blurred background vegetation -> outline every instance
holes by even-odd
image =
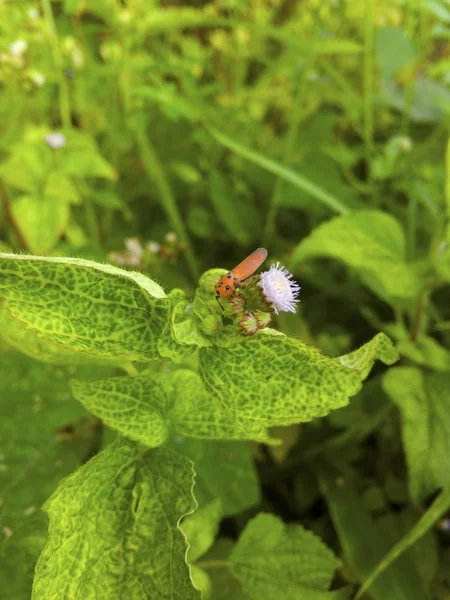
[[[5,0],[0,5],[1,49],[0,59],[1,189],[0,235],[6,247],[23,248],[32,253],[74,254],[99,258],[112,252],[124,253],[126,239],[138,237],[146,255],[139,261],[167,286],[193,287],[199,273],[212,266],[231,267],[257,245],[267,245],[270,255],[288,260],[293,247],[323,219],[354,209],[372,207],[385,209],[401,219],[407,231],[409,257],[421,252],[443,207],[444,159],[450,98],[448,80],[450,8],[444,1],[372,2],[306,0],[299,2],[229,0],[190,3],[143,0],[69,0],[37,3]],[[321,285],[314,273],[314,281],[304,285],[305,298]],[[137,257],[115,256],[136,266]],[[131,241],[131,254],[141,250]]]
[[[375,284],[335,260],[304,262],[291,259],[298,244],[326,219],[364,209],[377,209],[396,217],[404,231],[406,260],[419,266],[444,247],[450,194],[445,158],[450,122],[450,4],[445,0],[218,0],[189,2],[154,0],[42,0],[38,2],[0,0],[0,250],[24,250],[31,254],[77,255],[142,270],[167,288],[180,287],[192,294],[201,271],[217,266],[231,268],[258,246],[266,246],[270,258],[290,266],[303,289],[298,314],[279,317],[279,327],[332,355],[348,352],[382,329],[396,339],[405,360],[440,371],[450,370],[448,280],[435,289],[432,303],[429,289],[406,301],[392,301]],[[338,430],[353,444],[344,457],[366,485],[367,510],[383,512],[387,504],[408,509],[398,531],[406,531],[421,510],[411,509],[398,421],[391,421],[371,439],[389,410],[376,371],[364,400],[331,416],[327,424],[285,431],[283,449],[269,451],[275,464],[283,460],[302,435],[312,461],[298,478],[289,479],[289,495],[270,468],[261,474],[267,500],[283,507],[279,511],[286,519],[303,513],[306,522],[332,543],[310,465],[328,447],[319,443]],[[436,536],[428,541],[423,577],[439,586],[439,597],[448,598],[448,581],[435,581],[438,563]],[[415,345],[421,332],[427,335],[426,348]],[[443,562],[450,565],[446,533]]]

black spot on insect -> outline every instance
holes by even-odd
[[[232,274],[230,273],[229,273],[225,276],[229,279],[232,278]]]
[[[230,290],[230,285],[226,285],[225,288],[226,290]]]

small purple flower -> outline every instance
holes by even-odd
[[[259,284],[267,301],[272,307],[276,315],[281,311],[296,312],[295,304],[299,301],[298,296],[301,288],[292,278],[292,274],[284,267],[280,267],[279,262],[276,265],[272,265],[268,271],[261,273]]]
[[[62,133],[58,132],[53,132],[45,137],[45,140],[48,145],[53,149],[60,149],[64,147],[66,143],[66,138]]]

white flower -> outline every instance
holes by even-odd
[[[133,238],[129,238],[125,240],[125,246],[130,255],[138,261],[140,261],[143,253],[143,249],[140,242],[138,238],[134,237]]]
[[[46,143],[53,149],[59,149],[65,146],[66,142],[66,138],[63,134],[58,132],[54,132],[46,136],[45,139]]]
[[[166,232],[165,238],[166,242],[170,244],[174,244],[176,242],[177,238],[176,234],[173,232],[168,232],[167,234]]]
[[[19,57],[23,55],[26,51],[28,48],[28,43],[26,40],[22,39],[18,39],[11,43],[9,47],[9,51],[12,56]]]
[[[30,77],[37,87],[40,87],[44,85],[46,81],[45,77],[41,72],[37,71],[33,71],[30,73]]]
[[[27,14],[30,19],[34,20],[39,18],[39,11],[37,8],[33,7],[32,7],[28,9]]]
[[[146,246],[147,250],[151,253],[156,254],[160,251],[160,245],[158,242],[154,241],[149,241]]]
[[[275,265],[272,265],[268,271],[261,273],[259,284],[267,301],[271,304],[274,311],[277,315],[281,311],[285,311],[296,312],[295,304],[299,301],[298,295],[301,288],[292,278],[292,274],[284,267],[280,267],[279,262]]]
[[[71,52],[70,55],[71,61],[75,68],[80,69],[84,66],[85,62],[85,58],[83,53],[81,49],[77,47],[74,47]]]

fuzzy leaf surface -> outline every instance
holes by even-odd
[[[200,349],[200,372],[206,388],[219,400],[229,416],[229,420],[247,428],[247,423],[254,427],[285,425],[306,421],[325,416],[333,410],[346,405],[349,397],[359,392],[362,381],[376,358],[389,363],[396,359],[396,353],[388,348],[390,343],[385,336],[376,338],[351,355],[337,359],[328,358],[315,348],[289,337],[270,333],[262,333],[229,347],[204,348]],[[341,364],[347,362],[352,366]]]
[[[192,494],[193,476],[192,463],[168,448],[152,450],[145,453],[136,445],[123,439],[118,439],[79,470],[64,480],[44,506],[44,510],[50,515],[49,540],[38,561],[33,591],[33,600],[83,597],[87,600],[129,598],[134,600],[161,599],[200,600],[200,593],[193,587],[185,558],[187,546],[184,536],[178,527],[179,519],[195,509],[195,501]]]
[[[118,377],[92,382],[72,380],[72,390],[75,397],[91,412],[102,419],[109,426],[127,437],[151,447],[160,446],[167,438],[170,433],[190,437],[212,439],[244,439],[269,440],[264,429],[232,421],[228,413],[220,403],[205,390],[201,379],[196,372],[185,369],[180,369],[171,373],[161,371],[155,366],[152,371],[135,377]]]
[[[46,541],[47,523],[40,507],[54,490],[61,479],[75,470],[96,443],[96,423],[70,395],[67,382],[70,369],[41,364],[15,351],[0,353],[0,586],[2,597],[20,600],[30,598],[34,566]],[[83,368],[76,369],[79,376],[107,376],[106,370]]]
[[[157,340],[163,329],[167,311],[167,300],[162,288],[142,274],[123,270],[106,264],[101,264],[86,260],[71,258],[39,257],[9,254],[0,254],[0,298],[4,298],[6,307],[14,318],[26,324],[28,328],[53,344],[58,344],[70,350],[96,357],[147,361],[157,355]]]

